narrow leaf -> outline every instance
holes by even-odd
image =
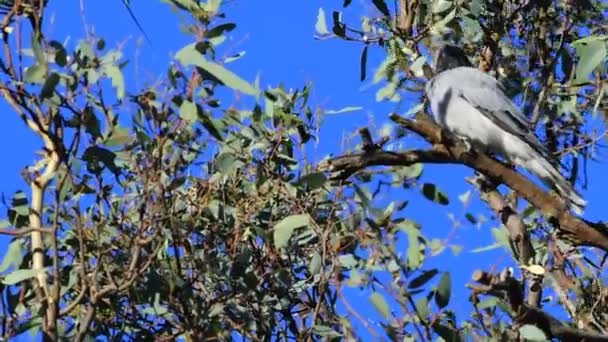
[[[316,22],[315,27],[316,32],[320,35],[326,35],[330,34],[330,33],[327,27],[326,17],[323,8],[319,8]]]
[[[195,65],[201,68],[222,82],[222,83],[231,88],[242,92],[249,95],[255,95],[259,92],[253,86],[234,73],[226,69],[217,63],[206,60],[195,48],[193,44],[190,44],[179,51],[176,55],[176,59],[185,66]]]
[[[383,317],[384,319],[388,319],[390,316],[390,312],[389,307],[386,301],[383,296],[379,293],[375,292],[371,294],[369,298],[373,305],[376,309]]]
[[[42,270],[36,269],[19,269],[7,275],[2,281],[3,284],[8,285],[13,285],[36,276],[46,271],[43,268]]]
[[[360,68],[360,81],[364,81],[366,78],[367,61],[368,49],[368,45],[365,45],[361,55]]]
[[[373,2],[376,8],[385,16],[390,16],[390,12],[387,5],[384,0],[373,0]]]
[[[416,277],[408,284],[408,288],[412,289],[415,288],[422,286],[430,280],[437,274],[438,274],[438,270],[437,269],[433,269],[431,270],[422,272],[422,274]]]

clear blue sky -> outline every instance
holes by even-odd
[[[275,86],[281,81],[289,88],[301,87],[308,81],[314,81],[314,102],[328,109],[337,109],[347,106],[361,106],[365,109],[358,112],[328,116],[321,131],[320,143],[313,155],[317,160],[330,153],[339,154],[345,151],[342,145],[343,136],[349,135],[358,128],[373,123],[378,127],[387,123],[387,114],[395,108],[395,104],[375,102],[375,88],[359,81],[359,61],[362,45],[336,40],[313,40],[315,22],[318,8],[324,6],[327,11],[339,8],[341,1],[266,1],[232,0],[226,6],[226,13],[238,26],[225,44],[234,46],[233,52],[247,51],[246,56],[229,67],[251,82],[259,71],[262,76],[262,84]],[[479,229],[466,222],[461,204],[456,197],[471,188],[463,179],[473,172],[461,166],[427,166],[424,180],[435,182],[450,195],[451,205],[443,207],[431,203],[414,190],[393,191],[386,195],[387,200],[409,200],[410,204],[403,215],[421,223],[425,234],[430,237],[445,238],[453,226],[448,214],[452,214],[463,223],[450,242],[465,246],[463,252],[455,259],[448,250],[427,264],[427,268],[434,267],[452,272],[453,296],[451,306],[458,313],[466,315],[471,308],[467,300],[468,292],[464,287],[474,269],[495,266],[501,268],[509,264],[510,256],[501,249],[478,254],[469,253],[471,249],[492,244],[493,239],[488,228],[498,226],[497,221],[491,221]],[[87,21],[99,36],[105,37],[109,47],[127,39],[126,57],[133,61],[125,72],[128,84],[127,89],[132,91],[163,76],[173,53],[189,42],[189,37],[179,32],[177,20],[166,5],[157,0],[132,0],[133,8],[152,41],[152,45],[144,43],[136,60],[134,50],[141,35],[123,7],[121,0],[85,1]],[[35,160],[34,152],[42,146],[5,103],[0,102],[4,120],[0,126],[0,146],[4,146],[4,161],[0,173],[0,191],[9,199],[17,189],[27,190],[19,175],[21,169]],[[84,34],[78,1],[51,0],[46,24],[54,26],[48,37],[60,41],[68,39],[72,48]],[[591,163],[590,177],[592,188],[581,192],[590,201],[585,218],[600,219],[607,167]],[[376,313],[367,302],[367,294],[352,290],[349,294],[353,304],[371,317]],[[355,24],[362,12],[368,13],[373,10],[361,0],[345,16]],[[383,57],[383,50],[376,48],[370,50],[368,75],[373,74],[373,69]],[[470,212],[481,212],[488,218],[492,214],[481,206],[475,195]],[[0,246],[5,246],[8,239],[0,238]],[[408,102],[399,109],[407,110]],[[51,15],[56,17],[52,24]]]

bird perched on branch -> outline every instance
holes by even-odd
[[[515,105],[505,93],[504,87],[497,79],[478,69],[473,67],[464,52],[458,47],[447,45],[440,49],[436,57],[435,76],[427,83],[425,88],[435,122],[445,129],[481,151],[502,155],[508,162],[526,169],[538,177],[548,186],[556,188],[561,195],[565,197],[572,210],[580,214],[586,203],[559,171],[559,163],[536,137],[529,121]]]

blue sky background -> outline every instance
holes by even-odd
[[[311,153],[318,161],[329,153],[338,154],[346,151],[342,144],[343,140],[357,129],[370,124],[380,127],[388,122],[388,113],[396,108],[395,103],[377,103],[374,96],[377,89],[359,81],[360,44],[333,39],[320,41],[313,38],[318,7],[323,7],[328,11],[340,9],[342,1],[256,1],[232,0],[225,7],[228,19],[238,24],[237,29],[229,34],[229,39],[224,45],[233,47],[232,52],[247,51],[245,57],[230,64],[229,68],[251,82],[261,72],[262,85],[276,86],[281,81],[289,88],[300,88],[309,81],[314,81],[313,103],[328,109],[337,109],[348,106],[363,106],[363,111],[327,116],[320,132],[320,143]],[[450,243],[464,245],[462,253],[455,258],[449,250],[438,257],[431,258],[426,267],[437,267],[452,274],[453,295],[450,307],[458,313],[466,315],[472,309],[467,299],[469,292],[463,287],[475,269],[495,266],[500,269],[510,264],[510,254],[501,249],[475,254],[469,250],[492,244],[494,240],[489,229],[499,224],[491,220],[480,229],[468,223],[463,216],[465,212],[481,213],[490,218],[492,213],[480,204],[475,193],[470,207],[465,211],[456,197],[471,188],[463,179],[473,172],[463,167],[446,165],[438,166],[428,165],[423,180],[434,182],[450,195],[451,203],[447,206],[439,206],[428,201],[415,190],[395,190],[386,194],[386,200],[410,201],[403,215],[422,224],[424,235],[444,239],[454,227],[448,215],[453,214],[463,225],[452,235]],[[133,0],[133,9],[153,43],[138,44],[142,36],[119,0],[84,1],[88,25],[93,25],[96,35],[105,37],[109,48],[126,39],[125,57],[132,61],[125,71],[128,92],[163,77],[173,54],[190,41],[190,37],[180,32],[177,18],[167,5],[158,0]],[[36,160],[34,153],[42,145],[4,102],[0,102],[3,121],[0,127],[0,144],[3,148],[4,161],[0,173],[0,192],[9,199],[16,190],[27,190],[19,175],[21,169]],[[45,24],[53,27],[47,37],[60,41],[68,39],[71,48],[85,35],[78,1],[51,1]],[[602,214],[606,167],[591,162],[590,175],[590,189],[582,191],[589,203],[585,218],[599,219]],[[368,294],[352,289],[348,293],[351,304],[365,315],[375,316],[375,312],[367,300]],[[345,15],[346,21],[357,25],[361,15],[374,11],[370,2],[360,0],[354,2]],[[385,53],[377,47],[369,50],[368,78]],[[0,249],[4,249],[9,239],[0,236]],[[405,102],[399,109],[403,113],[412,104]],[[139,54],[134,53],[141,44]]]

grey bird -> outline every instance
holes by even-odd
[[[571,209],[580,214],[586,205],[585,201],[559,171],[559,163],[539,140],[535,135],[528,118],[522,113],[505,93],[505,88],[498,80],[486,73],[472,66],[466,55],[460,48],[450,45],[445,45],[438,52],[435,63],[435,76],[425,85],[426,94],[431,106],[432,116],[435,122],[445,129],[480,151],[500,155],[512,164],[523,167],[539,178],[548,186],[556,189],[565,198]]]

